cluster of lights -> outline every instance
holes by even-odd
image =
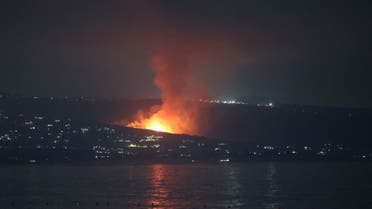
[[[216,100],[218,99],[210,100],[201,99],[198,101],[204,103],[208,103],[215,104],[213,103],[220,104],[247,104],[247,103],[239,101],[233,100]]]

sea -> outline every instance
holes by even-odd
[[[342,162],[251,162],[247,163],[193,164],[156,164],[74,165],[6,165],[0,167],[0,209],[7,209],[21,208],[28,209],[67,209],[71,208],[82,209],[121,209],[132,208],[137,209],[144,208],[171,209],[216,208],[253,209],[372,209],[372,163]]]

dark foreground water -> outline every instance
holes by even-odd
[[[167,208],[171,209],[202,208],[247,208],[316,209],[353,209],[372,208],[372,164],[366,163],[248,163],[244,164],[197,164],[175,165],[121,165],[87,166],[4,166],[0,168],[0,209],[15,208],[35,209],[50,208],[60,209],[75,208],[95,209],[102,208],[120,209],[125,208]]]

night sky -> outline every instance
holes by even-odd
[[[190,56],[188,63],[201,81],[208,89],[211,97],[243,97],[258,96],[267,97],[282,103],[335,106],[372,107],[371,57],[372,59],[371,4],[367,1],[281,1],[275,0],[259,1],[239,0],[219,1],[215,0],[121,1],[13,1],[1,2],[0,11],[1,18],[0,77],[0,92],[44,96],[89,96],[101,98],[157,98],[161,93],[153,83],[154,72],[149,64],[151,54],[158,48],[165,48],[177,53],[177,57]],[[176,61],[172,59],[172,65],[178,65]]]

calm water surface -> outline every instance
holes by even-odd
[[[86,209],[105,208],[119,209],[128,208],[166,208],[170,209],[201,208],[264,208],[343,209],[372,208],[372,164],[368,163],[248,163],[244,164],[220,164],[144,165],[66,166],[59,165],[53,166],[1,166],[0,171],[0,208],[4,209],[11,208],[82,208]]]

